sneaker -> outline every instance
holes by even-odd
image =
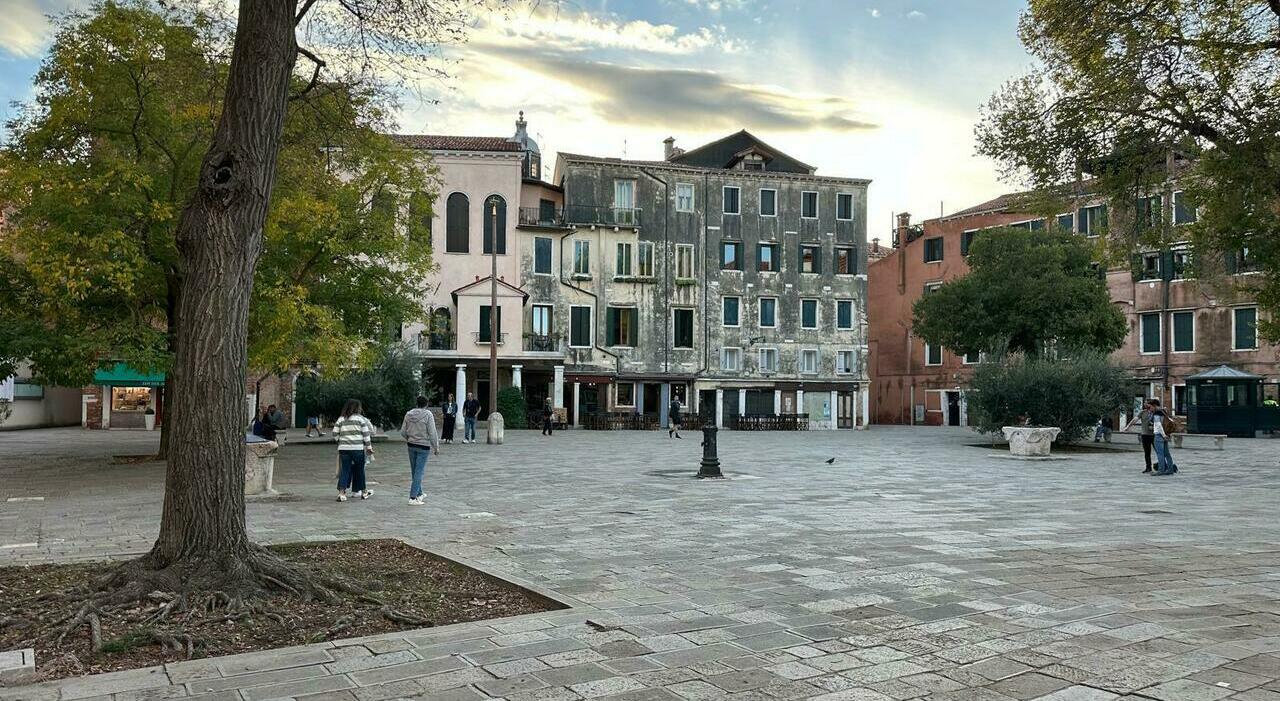
[[[337,497],[336,501],[340,502],[344,502],[348,500],[347,494],[343,494],[339,493]]]
[[[366,490],[360,494],[361,500],[370,498],[373,494],[372,490]]]
[[[408,501],[409,505],[423,505],[425,504],[422,496],[415,498],[410,498]]]

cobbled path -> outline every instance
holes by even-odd
[[[563,611],[233,657],[216,658],[0,691],[0,701],[96,698],[126,701],[187,697],[209,701],[439,699],[595,699],[1025,700],[1280,701],[1280,441],[1229,440],[1225,451],[1175,450],[1182,473],[1169,479],[1142,476],[1140,452],[1074,453],[1069,460],[1028,464],[977,446],[974,434],[950,429],[876,427],[867,432],[721,433],[721,458],[732,479],[714,483],[690,479],[700,455],[698,433],[676,442],[663,433],[511,432],[506,446],[450,445],[428,465],[428,506],[407,506],[407,461],[401,444],[382,443],[370,474],[379,483],[373,500],[340,504],[332,500],[333,451],[329,445],[288,445],[277,462],[276,485],[291,498],[247,507],[252,535],[267,542],[391,536],[526,583],[573,605]],[[154,450],[154,434],[60,430],[0,433],[0,565],[121,556],[146,550],[154,539],[162,493],[161,466],[110,466],[109,455]]]

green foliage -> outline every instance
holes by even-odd
[[[412,351],[400,344],[379,349],[367,368],[359,369],[331,377],[302,378],[298,381],[297,398],[299,408],[308,415],[319,415],[331,422],[337,419],[347,399],[359,399],[363,405],[364,415],[376,425],[382,427],[397,426],[406,411],[415,406],[417,396],[424,391],[417,375],[420,369],[420,362]]]
[[[1059,231],[1028,231],[1020,228],[983,231],[972,243],[967,258],[972,271],[919,298],[913,308],[913,333],[931,344],[945,347],[959,354],[1009,351],[1037,355],[1052,347],[1083,347],[1109,351],[1122,346],[1128,329],[1123,315],[1111,302],[1104,282],[1092,267],[1092,244],[1076,235]]]
[[[1106,353],[1095,351],[1085,351],[1066,356],[1050,356],[1032,357],[1020,354],[1009,355],[997,361],[980,364],[974,373],[967,396],[969,422],[981,433],[999,433],[1003,426],[1020,425],[1024,419],[1037,426],[1054,426],[1062,429],[1058,442],[1077,440],[1086,437],[1100,418],[1125,408],[1133,390],[1126,370],[1111,363]]]
[[[48,383],[74,386],[88,382],[99,363],[121,360],[141,369],[167,370],[173,356],[173,311],[181,273],[175,237],[177,218],[189,199],[221,109],[228,64],[217,29],[202,17],[150,0],[103,1],[59,19],[53,44],[35,80],[35,97],[9,125],[13,136],[0,151],[0,195],[10,208],[0,244],[0,368],[30,358],[35,373]],[[430,172],[383,134],[391,130],[388,98],[372,88],[327,83],[290,103],[261,256],[256,271],[249,325],[249,366],[277,371],[302,362],[337,368],[360,358],[370,339],[384,336],[388,327],[420,316],[417,293],[432,268],[428,237],[423,236],[432,199]]]
[[[520,387],[507,387],[500,390],[497,395],[497,411],[503,416],[505,429],[522,429],[527,428],[526,406],[524,396]]]
[[[1269,338],[1280,338],[1280,229],[1280,109],[1280,42],[1276,33],[1280,4],[1274,1],[1172,0],[1138,3],[1129,0],[1031,0],[1021,22],[1020,36],[1040,68],[1008,83],[990,99],[977,129],[978,151],[1000,163],[1005,174],[1044,191],[1077,181],[1082,170],[1093,178],[1087,188],[1124,205],[1161,188],[1171,174],[1202,209],[1196,225],[1141,230],[1136,218],[1118,244],[1127,250],[1135,244],[1158,247],[1190,237],[1197,249],[1198,274],[1216,276],[1215,285],[1256,296],[1266,313],[1260,329]],[[1260,275],[1230,278],[1221,260],[1247,247]]]

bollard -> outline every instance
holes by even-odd
[[[718,478],[724,478],[720,468],[720,463],[717,452],[717,439],[718,429],[715,425],[714,412],[708,412],[704,409],[701,413],[703,439],[702,446],[704,451],[697,476],[699,479]]]

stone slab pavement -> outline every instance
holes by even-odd
[[[573,605],[561,611],[224,658],[215,658],[33,686],[0,688],[0,701],[93,699],[124,701],[191,697],[208,701],[438,699],[799,699],[882,701],[886,699],[1087,701],[1117,699],[1280,701],[1280,488],[1275,441],[1229,439],[1225,451],[1174,451],[1182,472],[1166,479],[1142,476],[1140,452],[1114,450],[1037,464],[1003,459],[966,430],[877,426],[866,432],[721,433],[721,456],[729,481],[692,480],[700,456],[698,433],[677,442],[658,432],[509,432],[506,445],[449,445],[428,463],[427,506],[407,505],[408,463],[401,444],[381,444],[371,470],[377,494],[369,501],[333,502],[333,450],[327,445],[286,445],[277,463],[276,485],[288,499],[248,505],[251,534],[264,543],[390,536],[528,583]],[[109,465],[109,455],[154,450],[154,434],[55,430],[0,433],[0,565],[124,556],[147,549],[155,537],[161,501],[162,465]]]

